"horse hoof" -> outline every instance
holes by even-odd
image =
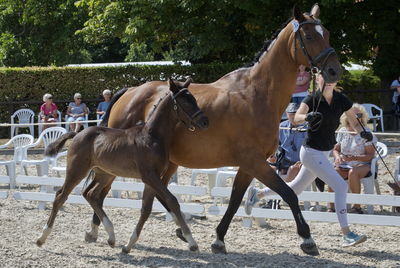
[[[189,249],[190,251],[195,252],[199,252],[199,248],[197,244],[190,246]]]
[[[39,238],[36,242],[36,244],[39,248],[40,247],[45,243],[43,242],[42,242]]]
[[[107,241],[110,247],[113,248],[115,247],[115,240],[114,239],[110,239]]]
[[[97,241],[97,237],[95,237],[90,233],[86,232],[85,237],[85,241],[89,243],[92,243]]]
[[[225,245],[222,245],[216,244],[215,243],[211,245],[212,252],[215,254],[225,254],[227,253]]]
[[[187,243],[187,240],[184,238],[183,233],[181,229],[182,228],[177,228],[176,230],[176,234],[178,238],[179,238],[183,241]]]
[[[126,254],[129,254],[131,250],[126,246],[123,246],[122,248],[122,252]]]
[[[300,246],[304,253],[305,253],[312,256],[318,256],[319,254],[318,248],[317,247],[315,243],[302,243],[301,246]]]

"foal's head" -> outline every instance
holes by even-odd
[[[287,27],[291,27],[294,34],[294,42],[293,55],[296,62],[308,66],[316,71],[316,70],[320,71],[326,82],[331,83],[336,82],[339,80],[342,73],[342,69],[334,49],[330,46],[329,39],[329,33],[326,29],[320,22],[319,18],[320,10],[319,6],[316,3],[312,8],[310,14],[303,14],[297,6],[294,7],[293,12],[294,21],[293,19]]]
[[[196,100],[190,92],[189,93],[188,87],[191,82],[191,79],[188,79],[184,84],[180,83],[176,83],[171,79],[169,79],[169,88],[172,93],[172,97],[174,104],[174,109],[177,113],[177,118],[181,121],[187,126],[189,130],[194,131],[196,127],[200,129],[207,129],[209,124],[208,118],[199,108]]]

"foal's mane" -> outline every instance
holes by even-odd
[[[153,108],[149,114],[147,118],[146,122],[149,121],[149,120],[157,110],[158,107],[162,101],[163,100],[169,95],[171,94],[169,93],[167,93],[167,94],[159,98],[159,99],[156,104],[153,105]]]
[[[263,45],[261,49],[256,55],[253,61],[245,66],[246,67],[251,67],[258,63],[260,59],[263,54],[268,52],[268,49],[272,42],[276,39],[279,34],[287,25],[293,18],[294,17],[290,17],[286,22],[282,24],[280,28],[277,29],[270,39],[265,40]]]

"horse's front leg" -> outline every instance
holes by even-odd
[[[233,217],[237,211],[240,205],[244,195],[252,179],[252,177],[239,168],[234,180],[232,191],[227,210],[224,215],[216,230],[217,237],[211,246],[212,252],[215,253],[226,253],[226,249],[224,241],[224,238],[231,222]]]
[[[300,246],[303,251],[307,254],[312,255],[319,255],[318,249],[314,241],[311,236],[309,226],[306,222],[302,214],[298,203],[298,199],[295,193],[276,173],[266,162],[266,161],[262,159],[254,162],[246,167],[246,171],[249,170],[253,170],[254,177],[267,186],[282,197],[282,198],[289,206],[291,210],[295,220],[297,227],[297,231],[300,237],[302,237],[304,241]]]
[[[157,198],[168,212],[172,211],[168,207],[166,203],[158,196],[156,194],[149,186],[145,185],[143,194],[142,203],[141,214],[138,222],[133,232],[132,233],[129,242],[121,249],[125,253],[129,253],[134,245],[137,241],[145,223],[147,220],[151,212],[154,199],[155,195]],[[167,185],[171,177],[177,170],[177,165],[174,164],[170,162],[168,168],[162,178],[162,184]]]

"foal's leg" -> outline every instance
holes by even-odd
[[[104,198],[102,198],[106,192],[107,194],[110,189],[113,181],[114,176],[109,174],[103,173],[100,180],[95,181],[95,186],[88,190],[84,191],[83,195],[95,212],[100,219],[104,226],[109,236],[108,243],[111,247],[115,247],[115,237],[114,228],[112,223],[104,211],[102,207],[103,202]]]
[[[71,164],[67,165],[71,168],[67,168],[66,177],[64,184],[61,189],[57,191],[53,204],[52,210],[49,218],[47,223],[43,229],[42,235],[37,239],[36,243],[39,247],[44,243],[51,231],[57,214],[59,210],[65,202],[73,189],[78,185],[81,180],[87,176],[89,170],[73,163],[69,163]]]
[[[144,224],[147,220],[151,213],[151,212],[155,195],[168,212],[171,212],[167,205],[151,188],[151,187],[145,184],[142,200],[142,204],[141,213],[140,217],[135,229],[132,233],[128,244],[123,247],[122,251],[128,254],[135,243],[136,243],[143,228]],[[162,180],[161,180],[164,185],[167,185],[171,177],[177,170],[177,165],[170,163],[167,170],[163,176]]]
[[[85,241],[88,242],[96,242],[98,237],[98,232],[99,226],[101,222],[100,219],[94,211],[91,224],[91,230],[85,234]],[[85,192],[89,192],[96,184],[96,181],[100,180],[102,176],[104,176],[102,171],[98,169],[95,169],[94,172],[95,175],[92,182],[90,184],[85,190]],[[110,189],[106,188],[104,188],[102,192],[97,201],[98,201],[98,204],[102,209],[104,200],[105,199]],[[113,181],[115,177],[111,178],[107,178]]]
[[[224,242],[224,238],[228,229],[230,224],[233,217],[237,211],[240,205],[244,195],[253,177],[247,174],[240,168],[239,169],[235,177],[231,195],[228,207],[221,221],[216,230],[217,235],[216,239],[211,246],[213,253],[226,253],[225,243]]]
[[[144,175],[142,179],[144,183],[149,185],[157,194],[160,198],[164,201],[171,211],[171,215],[177,220],[175,220],[182,230],[183,236],[189,244],[189,249],[192,251],[198,251],[198,246],[192,236],[190,229],[185,221],[180,209],[180,206],[176,198],[161,181],[159,177],[155,172],[151,171]],[[126,246],[126,251],[127,249],[129,253],[130,248]]]
[[[289,205],[295,219],[297,227],[297,232],[304,240],[300,247],[306,254],[313,255],[319,255],[319,253],[316,245],[310,234],[310,229],[303,216],[299,207],[297,195],[293,191],[276,173],[262,158],[258,158],[246,167],[247,172],[252,173],[257,179],[282,197],[283,200]]]

